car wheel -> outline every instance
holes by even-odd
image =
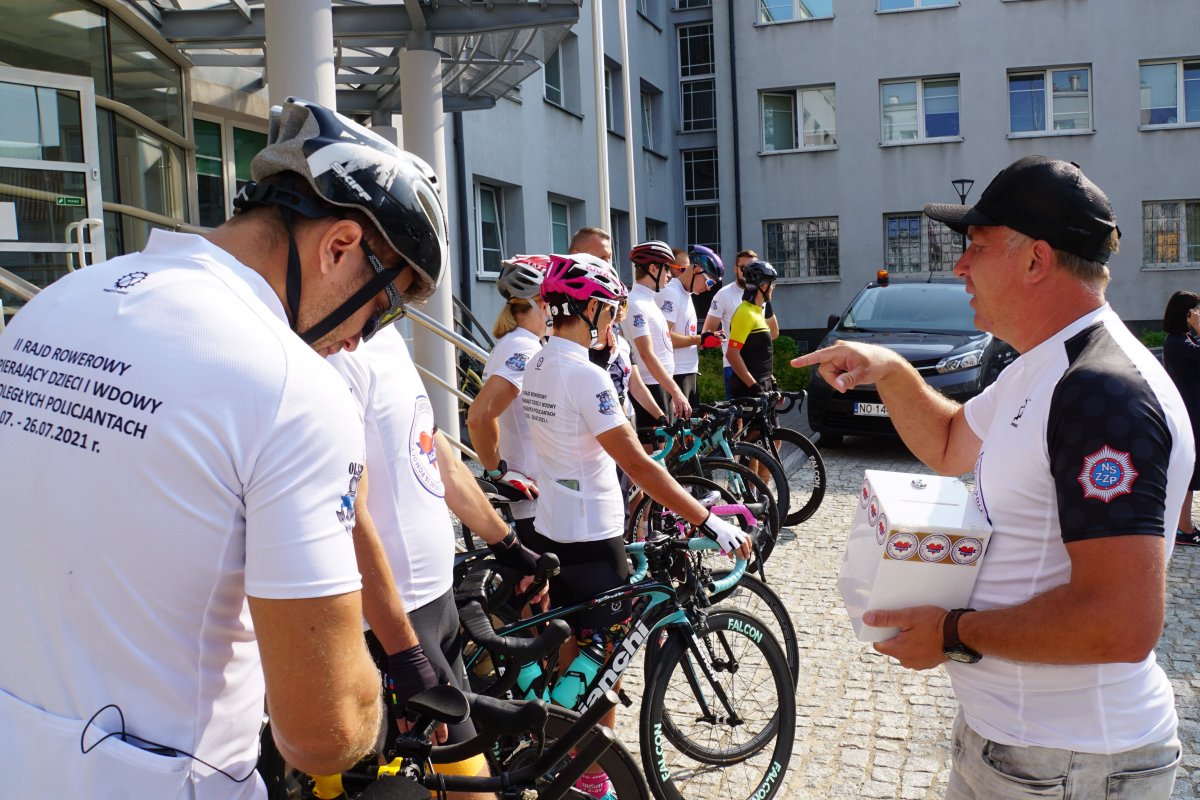
[[[825,432],[820,432],[818,437],[815,443],[822,447],[836,448],[841,446],[843,442],[843,435],[839,433]]]

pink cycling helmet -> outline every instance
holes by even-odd
[[[586,254],[552,255],[542,281],[541,292],[548,302],[572,300],[583,303],[592,298],[615,301],[625,298],[628,292],[612,265],[600,258]]]

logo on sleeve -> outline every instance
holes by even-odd
[[[645,327],[646,323],[645,318],[643,314],[635,314],[633,317],[633,326],[636,328],[641,328]]]
[[[662,304],[660,308],[664,314],[668,314],[673,312],[673,301],[669,300],[665,300]]]
[[[598,403],[598,409],[601,414],[608,415],[614,415],[616,412],[616,401],[612,390],[605,390],[596,395]]]
[[[1139,473],[1135,470],[1129,453],[1118,451],[1106,445],[1099,450],[1084,458],[1082,469],[1077,479],[1084,491],[1084,498],[1095,498],[1107,503],[1119,496],[1131,493],[1132,486]]]
[[[344,526],[347,533],[352,535],[354,526],[356,521],[355,504],[358,482],[359,484],[364,469],[363,465],[355,462],[350,462],[348,466],[348,472],[350,476],[348,490],[341,498],[336,514],[337,518]]]
[[[525,371],[528,359],[528,355],[524,353],[515,353],[505,361],[505,366],[515,371]]]
[[[437,460],[434,432],[435,426],[431,404],[427,396],[421,395],[416,398],[412,423],[410,431],[409,460],[412,471],[419,484],[432,495],[440,498],[444,496],[444,488]]]

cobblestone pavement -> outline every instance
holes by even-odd
[[[899,444],[848,437],[843,447],[823,451],[829,478],[828,492],[817,514],[784,539],[770,560],[768,576],[789,607],[800,638],[801,677],[797,694],[797,733],[781,798],[896,798],[922,800],[942,797],[949,770],[949,729],[958,708],[943,668],[922,672],[907,671],[855,639],[836,586],[844,539],[854,511],[864,468],[918,473],[926,470]],[[1157,653],[1175,688],[1185,754],[1173,798],[1200,798],[1200,679],[1197,675],[1200,623],[1196,612],[1200,566],[1200,548],[1182,548],[1173,559],[1169,575],[1166,627]],[[618,731],[631,750],[637,751],[637,706],[619,713]],[[640,669],[626,675],[631,697],[640,698]]]

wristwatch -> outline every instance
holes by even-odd
[[[494,480],[499,478],[508,471],[507,464],[502,458],[498,464],[497,468],[493,470],[484,469],[483,476],[486,480]]]
[[[958,631],[958,624],[960,617],[976,610],[971,608],[960,608],[949,611],[946,615],[943,622],[943,653],[947,659],[961,663],[976,663],[981,660],[982,655],[960,641]]]

